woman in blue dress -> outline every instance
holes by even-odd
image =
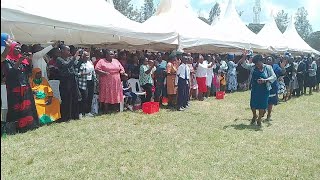
[[[239,61],[241,61],[243,67],[251,71],[251,94],[250,105],[253,115],[253,117],[251,123],[252,125],[256,123],[261,128],[261,124],[262,118],[265,112],[268,107],[268,102],[271,88],[271,84],[276,80],[276,76],[271,66],[263,63],[263,57],[260,55],[253,56],[252,63],[246,63],[245,60],[248,54],[247,50],[246,52],[245,50],[243,58]],[[257,110],[259,111],[259,115],[257,117]]]
[[[270,121],[271,119],[271,114],[273,107],[274,105],[275,107],[278,103],[278,100],[279,82],[278,80],[280,77],[285,75],[286,71],[285,67],[288,61],[284,60],[280,63],[274,63],[274,59],[272,57],[268,57],[266,63],[271,66],[274,72],[277,77],[277,80],[275,81],[271,84],[271,88],[268,103],[268,111],[267,118],[266,120]]]
[[[232,54],[228,54],[227,59],[228,57],[228,64],[227,62],[228,66],[227,79],[227,88],[228,92],[232,92],[231,93],[237,90],[238,85],[237,80],[237,66],[239,65],[234,62],[235,57],[236,56]]]

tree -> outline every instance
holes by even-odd
[[[208,20],[210,23],[211,24],[215,18],[218,18],[216,17],[220,16],[221,11],[219,3],[216,2],[214,6],[212,7],[210,11]]]
[[[197,17],[204,22],[210,25],[210,21],[207,19],[201,16]]]
[[[311,33],[307,39],[307,43],[313,48],[319,51],[320,51],[320,31],[316,31],[316,32]]]
[[[143,8],[143,19],[144,21],[148,19],[155,13],[155,9],[153,0],[145,0]]]
[[[241,17],[244,12],[245,11],[239,11],[237,10],[238,15]]]
[[[251,23],[248,25],[247,26],[250,30],[256,34],[258,34],[260,31],[264,26],[264,24],[253,24]]]
[[[141,19],[141,14],[138,9],[135,9],[131,3],[131,0],[113,0],[114,6],[116,10],[117,10],[130,19],[136,21],[140,21]]]
[[[303,7],[302,7],[297,10],[297,11],[295,19],[295,26],[300,36],[305,40],[307,40],[308,36],[312,33],[312,27],[308,19],[307,18],[308,14],[307,10]]]
[[[279,29],[283,34],[284,32],[285,31],[288,24],[288,13],[287,13],[283,10],[282,10],[278,12],[275,18],[276,23]]]

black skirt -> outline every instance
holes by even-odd
[[[309,76],[306,78],[305,87],[315,87],[317,83],[317,79],[316,76]]]

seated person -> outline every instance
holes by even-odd
[[[128,84],[127,77],[123,77],[123,83],[122,81],[123,87],[123,95],[126,97],[128,97],[128,101],[127,104],[128,104],[127,108],[131,111],[133,111],[133,107],[135,104],[137,97],[138,96],[134,93],[132,91],[131,87],[128,86]]]
[[[46,124],[60,119],[61,118],[60,109],[60,103],[58,99],[54,97],[53,96],[53,92],[47,80],[43,76],[42,78],[42,73],[40,68],[34,68],[32,71],[32,77],[30,77],[29,82],[30,80],[30,85],[34,94],[35,103],[39,119],[41,124]]]

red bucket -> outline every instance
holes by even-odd
[[[223,91],[220,91],[216,92],[216,99],[224,99],[225,92]]]
[[[147,114],[151,114],[159,112],[159,102],[145,102],[147,103],[143,103],[142,106],[143,113]]]

